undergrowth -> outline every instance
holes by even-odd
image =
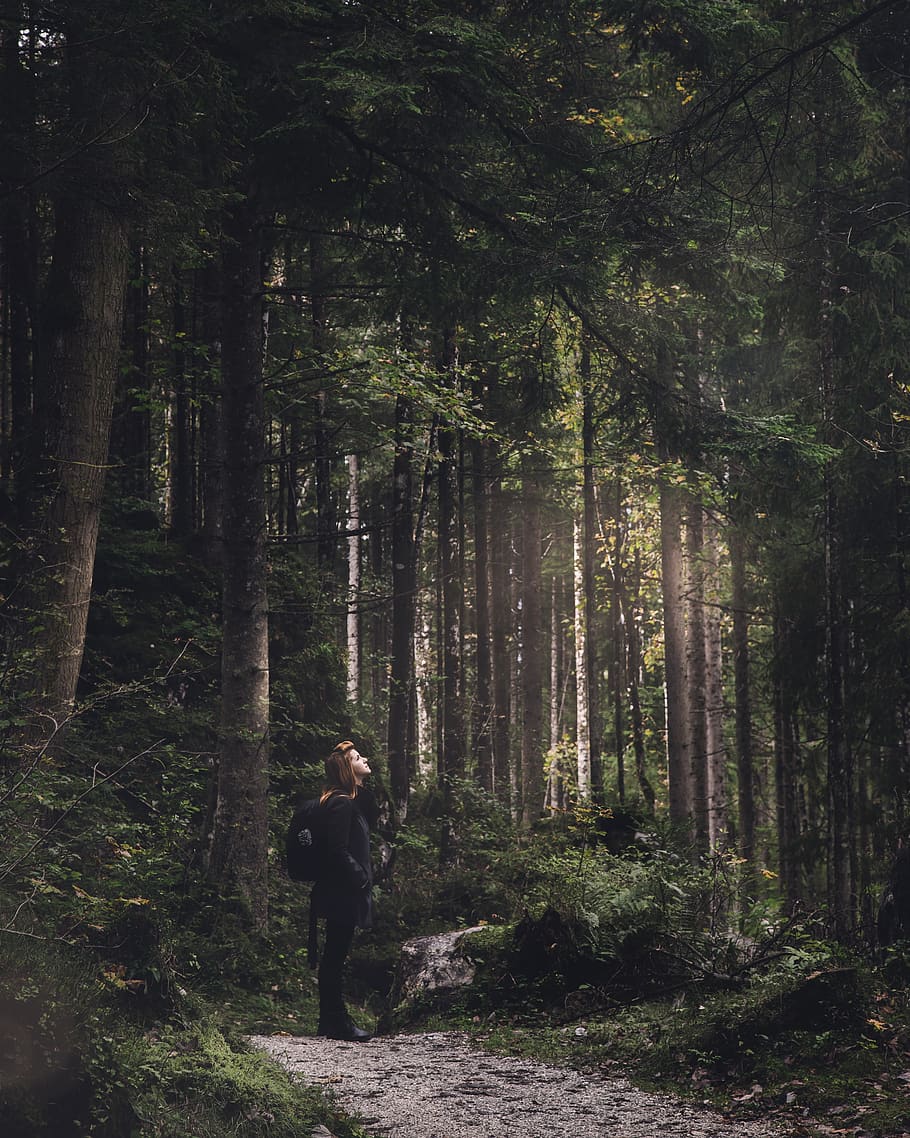
[[[5,937],[0,975],[0,1006],[4,1028],[0,1041],[0,1132],[7,1138],[31,1138],[39,1134],[53,1134],[55,1138],[222,1138],[226,1133],[242,1138],[309,1138],[315,1126],[324,1124],[339,1138],[358,1138],[362,1131],[338,1113],[316,1090],[294,1084],[280,1067],[250,1046],[198,997],[178,995],[169,1014],[148,1025],[130,1004],[137,996],[106,981],[83,955],[71,947]]]

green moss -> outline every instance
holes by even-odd
[[[69,947],[21,938],[4,938],[0,990],[0,1130],[6,1138],[36,1138],[47,1133],[62,1138],[221,1138],[228,1133],[243,1138],[308,1138],[316,1124],[324,1124],[339,1138],[358,1138],[361,1129],[334,1109],[318,1091],[294,1083],[284,1070],[224,1026],[198,997],[184,996],[170,1015],[145,1028],[122,1012],[129,997],[104,980],[89,957]]]

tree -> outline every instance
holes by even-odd
[[[217,775],[217,801],[211,840],[210,873],[224,894],[238,896],[248,908],[254,925],[263,929],[267,920],[267,806],[269,718],[269,661],[264,472],[265,418],[261,339],[262,335],[261,222],[256,201],[250,197],[233,206],[226,220],[223,259],[222,365],[226,448],[221,697],[221,741]]]

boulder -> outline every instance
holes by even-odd
[[[476,972],[476,965],[465,948],[472,935],[484,931],[485,926],[475,926],[469,928],[415,938],[404,943],[401,948],[391,996],[391,1005],[397,1018],[418,1006],[441,1005],[473,982]]]

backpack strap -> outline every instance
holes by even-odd
[[[309,917],[309,925],[307,947],[307,956],[309,967],[315,969],[318,963],[318,923],[317,910],[313,898],[315,887],[310,894]]]

